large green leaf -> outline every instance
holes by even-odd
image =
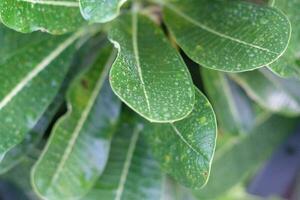
[[[188,117],[178,122],[167,124],[151,124],[146,130],[146,135],[154,155],[160,163],[164,170],[178,181],[186,186],[194,188],[199,188],[206,184],[208,180],[212,161],[216,143],[217,131],[215,115],[210,104],[203,94],[202,94],[196,88],[196,103],[193,111]]]
[[[26,135],[23,141],[5,154],[5,156],[1,162],[0,163],[0,174],[6,173],[9,170],[20,163],[21,162],[28,156],[29,152],[33,150],[37,144],[41,141],[44,133],[48,127],[51,122],[51,121],[61,105],[64,99],[59,96],[62,94],[58,94],[58,95],[47,109],[43,115],[36,124]]]
[[[255,122],[255,106],[243,91],[243,90],[236,85],[233,81],[229,79],[227,75],[224,73],[213,70],[202,68],[201,73],[205,88],[211,102],[216,113],[219,125],[220,130],[224,133],[236,134],[248,132],[253,126]]]
[[[0,63],[4,62],[7,58],[8,57],[15,52],[19,51],[18,50],[23,48],[30,44],[37,43],[43,39],[43,36],[46,40],[47,36],[49,38],[53,38],[55,37],[50,37],[40,33],[33,33],[33,35],[23,35],[17,32],[5,27],[3,24],[0,24],[0,41],[1,45],[0,52],[1,57],[0,58]]]
[[[297,120],[276,116],[272,116],[261,121],[248,135],[242,135],[239,137],[234,139],[226,145],[219,149],[216,153],[212,167],[210,180],[203,190],[194,191],[194,194],[200,199],[214,199],[217,197],[224,197],[225,193],[235,186],[247,176],[251,172],[257,168],[257,166],[270,156],[273,150],[280,145],[282,141],[286,139],[289,134],[294,130]]]
[[[171,33],[175,38],[180,47],[185,51],[185,53],[195,61],[205,67],[213,69],[231,72],[235,72],[246,71],[264,66],[273,62],[281,56],[286,49],[289,41],[291,30],[290,23],[284,14],[273,8],[242,1],[232,1],[228,0],[224,1],[212,0],[172,0],[165,3],[164,15],[165,21]]]
[[[6,153],[4,158],[0,164],[0,174],[4,173],[16,165],[23,161],[35,148],[41,141],[44,134],[51,124],[53,119],[57,113],[61,108],[65,99],[65,94],[69,86],[71,80],[77,75],[79,70],[86,66],[86,59],[93,60],[86,55],[91,55],[90,49],[91,47],[91,43],[95,44],[96,37],[95,39],[91,39],[82,46],[76,53],[72,62],[72,64],[63,82],[57,95],[51,104],[47,109],[43,115],[38,121],[34,127],[26,135],[23,141],[12,149]],[[17,46],[21,44],[26,41],[26,38],[31,40],[36,39],[29,37],[21,37],[18,42]],[[10,31],[10,36],[14,37],[19,35],[19,33]],[[15,47],[8,45],[7,44],[7,48],[11,48],[13,52]],[[5,49],[1,48],[0,51]]]
[[[104,169],[107,159],[113,132],[119,115],[120,107],[120,102],[111,89],[107,78],[109,70],[116,55],[110,51],[105,51],[99,55],[99,58],[90,70],[74,82],[71,89],[68,94],[68,114],[59,121],[55,127],[43,153],[34,167],[32,173],[32,179],[33,185],[38,194],[43,197],[50,200],[65,199],[77,199],[87,193],[92,187]]]
[[[84,18],[87,20],[94,22],[98,22],[103,23],[112,20],[117,17],[120,11],[120,7],[128,0],[109,0],[111,1],[103,0],[80,0],[80,6],[81,12]]]
[[[146,17],[133,12],[134,13],[124,15],[113,23],[109,33],[109,38],[115,45],[119,52],[118,56],[110,72],[110,79],[113,90],[128,106],[147,119],[154,122],[171,122],[179,120],[187,116],[192,111],[195,99],[193,84],[189,73],[180,55],[171,47],[163,33],[151,20]]]
[[[274,4],[274,6],[280,9],[285,12],[291,22],[292,26],[292,32],[290,44],[286,52],[279,60],[274,63],[270,64],[271,69],[278,74],[285,77],[295,77],[300,78],[300,54],[299,56],[300,50],[300,17],[299,13],[300,5],[300,1],[298,0],[276,0]]]
[[[156,200],[160,198],[162,186],[161,184],[162,178],[158,164],[153,159],[141,133],[144,125],[138,123],[135,119],[130,119],[130,115],[124,115],[124,119],[112,141],[111,150],[106,168],[103,174],[100,178],[95,186],[83,200],[96,200],[100,199],[111,200]]]
[[[57,93],[69,67],[75,49],[73,44],[77,38],[81,36],[82,32],[78,32],[70,36],[60,37],[54,37],[39,33],[35,33],[30,35],[16,34],[6,30],[2,25],[0,28],[2,42],[0,49],[5,48],[1,50],[0,67],[0,117],[1,121],[0,126],[0,154],[3,154],[10,149],[23,140],[25,134],[31,130],[53,100]],[[2,30],[6,34],[2,35]]]
[[[231,77],[238,83],[243,87],[250,97],[254,99],[258,104],[267,109],[271,111],[281,113],[285,115],[291,116],[300,115],[300,89],[299,91],[300,84],[300,80],[288,79],[283,79],[275,75],[266,69],[259,70],[237,74],[232,74]]]
[[[84,22],[79,10],[79,4],[77,0],[22,0],[0,0],[0,17],[2,22],[7,26],[17,31],[21,32],[26,33],[39,30],[44,31],[54,34],[61,34],[75,30],[83,24]]]

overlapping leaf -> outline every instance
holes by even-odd
[[[109,32],[109,37],[118,49],[119,53],[110,73],[110,79],[113,90],[128,106],[147,119],[154,122],[171,122],[179,120],[187,116],[192,111],[195,99],[193,84],[189,73],[180,55],[171,47],[163,33],[151,20],[134,12],[134,13],[124,15],[114,22]]]
[[[284,14],[273,8],[242,1],[195,0],[174,0],[165,2],[164,18],[167,25],[179,45],[189,57],[204,67],[223,71],[234,72],[246,71],[264,66],[273,62],[279,58],[285,51],[289,41],[291,30],[290,23]]]
[[[9,170],[20,163],[21,162],[28,156],[27,154],[34,149],[37,144],[41,141],[44,133],[48,127],[51,122],[52,119],[58,110],[59,107],[62,103],[63,99],[59,96],[57,96],[52,103],[47,109],[43,115],[36,124],[26,135],[23,141],[5,154],[5,156],[1,162],[0,163],[0,174],[6,173]]]
[[[216,142],[216,121],[214,113],[210,104],[206,98],[196,89],[196,102],[195,107],[191,114],[186,118],[177,122],[169,124],[151,124],[146,130],[146,135],[155,157],[158,159],[163,169],[178,181],[186,186],[193,188],[199,188],[205,184],[208,180]]]
[[[85,19],[94,22],[98,22],[102,23],[110,21],[117,17],[120,11],[120,7],[128,0],[109,0],[111,1],[103,0],[80,0],[80,6],[81,12],[82,14]]]
[[[245,178],[249,173],[256,169],[257,165],[259,164],[270,156],[272,151],[293,131],[297,122],[296,120],[276,116],[272,116],[264,120],[257,124],[256,128],[251,131],[252,132],[234,139],[222,148],[217,151],[214,160],[212,168],[210,180],[205,188],[193,192],[200,199],[215,199],[218,197],[224,197],[224,194]]]
[[[162,186],[161,187],[162,177],[158,164],[153,159],[150,153],[149,149],[145,143],[142,133],[142,124],[140,124],[129,116],[124,114],[124,119],[112,141],[111,150],[106,168],[103,174],[100,178],[95,186],[86,197],[82,198],[85,200],[98,200],[99,198],[107,200],[155,200],[160,199]]]
[[[244,88],[248,95],[260,105],[265,108],[269,110],[290,116],[300,115],[300,89],[299,91],[300,84],[300,80],[288,79],[283,79],[275,75],[266,69],[259,70],[237,74],[231,74],[231,77]]]
[[[225,73],[219,72],[212,70],[202,68],[201,73],[206,91],[212,104],[217,116],[220,130],[226,133],[235,134],[248,132],[253,126],[255,122],[255,109],[254,105],[244,92],[231,80],[228,77]]]
[[[107,78],[108,72],[115,56],[108,51],[105,51],[99,55],[98,60],[91,69],[76,81],[68,94],[69,110],[68,114],[58,122],[41,157],[33,169],[32,176],[32,180],[36,191],[42,196],[50,200],[63,199],[77,199],[85,194],[89,191],[104,169],[108,156],[112,134],[118,118],[120,109],[120,102],[113,93],[109,85]]]
[[[271,64],[270,67],[273,71],[282,76],[287,77],[293,77],[300,78],[300,23],[300,17],[299,13],[300,5],[300,1],[298,0],[276,0],[274,4],[275,7],[281,9],[288,17],[292,25],[292,33],[290,43],[288,48],[285,54],[278,60],[274,63]]]
[[[48,35],[37,33],[30,35],[17,34],[2,27],[1,25],[0,30],[2,37],[0,65],[0,117],[1,121],[0,126],[0,154],[3,154],[23,140],[25,134],[31,130],[53,100],[57,93],[69,67],[75,49],[73,43],[82,34],[78,32],[70,36],[60,37],[52,37]]]
[[[26,135],[23,141],[12,149],[6,153],[4,159],[0,163],[0,174],[4,173],[13,167],[21,162],[33,151],[35,151],[35,147],[40,143],[44,134],[51,123],[53,119],[61,107],[65,99],[65,94],[69,85],[71,80],[78,74],[78,70],[84,66],[81,65],[85,65],[83,57],[87,57],[87,54],[91,54],[90,52],[86,53],[87,49],[90,50],[91,46],[89,43],[95,43],[95,39],[91,39],[82,47],[77,51],[75,55],[76,59],[74,59],[70,68],[61,86],[57,95],[52,102],[45,112],[40,118],[36,124]],[[33,40],[34,38],[21,37],[18,41],[17,45],[22,45],[23,42],[26,42],[25,38]],[[19,35],[17,32],[10,31],[10,36],[13,38]],[[15,47],[8,45],[5,47],[13,49],[17,47]],[[1,50],[5,50],[2,47]]]
[[[35,31],[39,30],[48,32],[54,34],[62,34],[68,32],[74,31],[84,23],[84,21],[80,13],[78,0],[56,0],[52,1],[48,0],[0,0],[0,13],[1,21],[7,26],[17,31],[26,33]]]

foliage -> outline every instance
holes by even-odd
[[[22,192],[15,198],[60,200],[83,199],[125,199],[167,199],[236,199],[229,194],[252,173],[293,130],[300,112],[300,29],[299,0],[252,1],[234,0],[78,0],[0,0],[0,151],[0,172],[2,182],[9,183]],[[247,198],[240,188],[239,198]]]

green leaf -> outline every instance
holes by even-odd
[[[145,142],[142,133],[142,124],[139,124],[136,119],[128,119],[131,117],[124,114],[123,122],[119,127],[117,134],[114,136],[111,147],[111,150],[106,168],[103,174],[100,178],[95,186],[86,197],[82,198],[85,200],[98,200],[99,198],[107,200],[156,200],[160,198],[162,188],[161,183],[162,179],[160,170],[158,165],[151,155],[150,151]]]
[[[0,125],[0,154],[3,154],[22,141],[24,137],[34,126],[50,104],[56,95],[67,72],[75,50],[73,43],[80,37],[82,33],[78,32],[70,36],[58,37],[54,37],[39,33],[35,33],[30,35],[16,34],[6,30],[2,25],[0,28],[1,36],[3,29],[5,34],[1,40],[5,42],[1,44],[0,49],[5,48],[1,50],[0,67],[0,75],[1,79],[0,92],[0,118],[2,122]],[[19,38],[21,42],[19,45]]]
[[[289,41],[291,30],[290,23],[284,14],[273,8],[242,1],[195,0],[174,0],[165,2],[164,16],[167,26],[179,45],[191,59],[200,64],[201,66],[217,70],[232,72],[236,72],[247,71],[265,66],[275,61],[283,54],[287,47]]]
[[[108,72],[115,57],[115,54],[109,51],[105,51],[99,55],[99,58],[90,70],[74,82],[68,94],[68,114],[57,123],[47,144],[41,156],[32,171],[32,179],[33,185],[37,193],[44,198],[51,200],[62,199],[78,199],[87,193],[92,187],[104,169],[107,160],[111,139],[120,111],[120,102],[116,96],[112,92],[107,78]]]
[[[121,6],[128,0],[109,0],[111,1],[103,0],[80,0],[80,6],[81,12],[84,18],[89,21],[102,23],[110,21],[117,17],[119,14]]]
[[[222,197],[230,189],[237,185],[241,181],[260,164],[271,155],[272,151],[281,144],[294,129],[297,122],[297,120],[276,116],[272,116],[260,122],[252,132],[234,139],[222,148],[217,151],[215,155],[214,162],[212,166],[210,181],[208,183],[202,190],[194,191],[194,194],[200,199],[214,199],[217,197]]]
[[[228,77],[225,73],[220,72],[213,70],[202,68],[201,73],[205,88],[211,102],[218,118],[219,126],[223,133],[237,134],[241,133],[245,133],[249,131],[253,126],[255,122],[255,109],[254,105],[241,88],[240,88],[231,80]]]
[[[292,33],[290,43],[286,52],[280,59],[270,65],[270,69],[279,75],[285,77],[295,77],[300,78],[300,62],[299,64],[300,58],[300,18],[299,12],[300,6],[300,1],[298,0],[276,0],[274,4],[275,7],[280,9],[285,12],[285,13],[288,17],[292,25]]]
[[[155,122],[173,122],[184,118],[192,111],[195,99],[193,85],[191,78],[186,66],[178,53],[173,49],[160,29],[150,20],[146,17],[133,12],[132,14],[127,14],[113,22],[112,26],[109,32],[109,38],[115,45],[119,52],[118,56],[110,72],[110,79],[111,85],[115,93],[130,107],[138,113],[150,121]]]
[[[289,116],[296,116],[300,114],[300,89],[299,91],[300,82],[299,80],[289,79],[283,79],[275,75],[267,69],[263,69],[255,71],[237,74],[232,74],[231,77],[239,84],[244,88],[248,95],[260,105],[265,108],[273,112],[280,113]]]
[[[196,88],[196,103],[193,112],[186,118],[178,122],[167,124],[152,124],[148,126],[145,133],[154,155],[160,163],[162,168],[175,179],[184,185],[193,188],[199,188],[206,184],[208,180],[212,161],[216,143],[217,129],[215,116],[212,108],[210,104],[203,94],[198,90]]]
[[[61,98],[61,94],[58,94],[58,95],[47,109],[43,115],[32,129],[26,135],[23,141],[5,154],[5,156],[1,162],[0,163],[0,174],[4,174],[5,173],[12,168],[17,165],[25,159],[28,155],[42,139],[44,133],[49,126],[54,116],[63,102],[63,98]]]
[[[53,1],[47,0],[0,0],[0,13],[1,21],[7,26],[15,30],[20,32],[27,33],[39,30],[48,32],[54,34],[62,34],[68,32],[74,31],[83,25],[84,21],[80,13],[79,8],[79,4],[77,0],[63,0],[59,1],[57,0]]]
[[[81,65],[85,65],[83,57],[86,57],[91,54],[90,50],[87,54],[86,50],[91,48],[90,42],[95,43],[95,39],[91,39],[82,47],[78,50],[74,56],[77,59],[74,59],[70,68],[60,88],[58,93],[55,98],[40,118],[36,124],[26,135],[23,141],[12,149],[6,153],[4,158],[0,164],[0,174],[2,174],[21,162],[30,154],[34,151],[36,147],[41,141],[44,134],[51,124],[55,116],[61,107],[65,99],[65,94],[67,90],[71,80],[78,74],[78,70],[84,67]],[[23,42],[27,42],[23,36],[18,41],[18,46]],[[20,33],[10,31],[10,36],[18,36]],[[8,47],[12,49],[13,52],[15,47],[8,45]],[[1,48],[0,51],[4,49]]]
[[[37,43],[43,39],[43,37],[46,38],[54,38],[41,33],[33,33],[33,35],[27,35],[21,34],[6,27],[2,24],[0,22],[0,44],[1,42],[0,55],[1,55],[0,60],[1,63],[5,61],[12,53],[16,52],[24,47],[26,47],[26,44],[30,44]]]

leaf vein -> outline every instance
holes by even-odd
[[[173,123],[170,123],[172,127],[175,132],[184,143],[194,152],[199,155],[204,157],[205,159],[209,161],[209,158],[202,152],[195,149],[183,136],[177,128]]]
[[[147,105],[148,110],[151,115],[151,110],[149,98],[146,89],[145,84],[142,73],[140,62],[138,46],[138,41],[137,37],[138,31],[138,25],[137,12],[134,11],[132,15],[132,34],[133,48],[136,61],[136,65],[139,77],[142,87],[145,98]]]
[[[102,73],[97,82],[90,99],[78,122],[77,126],[75,128],[71,138],[60,162],[59,163],[57,168],[50,183],[50,185],[54,184],[65,165],[75,145],[78,137],[84,125],[95,102],[107,75],[111,65],[113,62],[115,57],[115,53],[113,52],[110,57],[106,64]]]
[[[268,52],[273,54],[278,55],[279,53],[263,47],[247,42],[241,40],[237,38],[233,37],[230,36],[215,30],[195,20],[170,4],[165,4],[166,6],[172,10],[177,14],[189,22],[200,28],[213,34],[229,40],[239,43],[243,45],[252,47],[253,48]]]
[[[23,79],[0,101],[0,110],[2,110],[18,93],[33,79],[42,71],[56,58],[69,46],[80,36],[79,32],[77,32],[66,40],[61,44],[44,59],[31,71],[27,74],[27,76]]]
[[[139,136],[141,130],[141,126],[138,125],[135,129],[133,134],[130,140],[129,148],[127,152],[126,158],[122,171],[121,176],[116,193],[115,200],[121,200],[122,195],[124,190],[124,188],[129,171],[131,164],[131,163],[136,146]]]

